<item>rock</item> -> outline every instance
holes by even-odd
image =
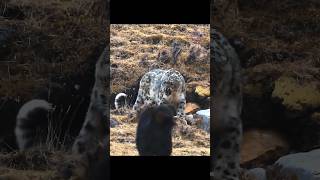
[[[316,149],[308,152],[306,152],[291,154],[284,156],[277,160],[274,165],[274,170],[276,166],[279,169],[281,169],[280,172],[284,172],[291,173],[298,177],[297,179],[300,180],[309,180],[313,179],[312,176],[315,178],[319,178],[320,180],[320,149]]]
[[[265,169],[261,168],[253,168],[255,169],[251,169],[246,172],[245,173],[245,177],[242,179],[249,180],[267,180],[266,173]]]
[[[148,56],[146,53],[140,60],[139,62],[139,66],[145,67],[148,66],[148,60],[147,62]]]
[[[193,64],[197,59],[200,55],[201,51],[201,46],[196,44],[196,45],[191,46],[189,52],[189,54],[186,59],[185,64]]]
[[[189,83],[187,79],[186,90],[186,97],[188,102],[190,102],[195,103],[200,106],[201,109],[205,109],[210,108],[210,96],[201,96],[199,94],[203,95],[203,93],[200,93],[202,90],[207,88],[210,94],[210,86],[209,82],[205,81],[195,80],[190,82]],[[183,76],[187,76],[185,75],[183,74]],[[208,95],[208,91],[207,94]]]
[[[195,103],[188,103],[186,104],[185,113],[188,114],[192,114],[199,110],[200,108],[200,106]]]
[[[198,86],[196,86],[195,93],[202,97],[210,97],[210,87]]]
[[[273,91],[274,87],[273,86],[274,82],[273,78],[278,75],[279,71],[275,70],[273,66],[269,66],[266,64],[262,64],[248,69],[244,69],[244,73],[245,81],[243,88],[243,108],[242,112],[241,117],[243,121],[243,127],[248,128],[270,128],[270,126],[275,127],[283,118],[283,109],[281,105],[273,103],[271,99],[271,95]]]
[[[194,125],[195,123],[195,119],[191,113],[190,115],[186,115],[185,118],[185,120],[187,121],[187,125],[188,124]]]
[[[202,117],[202,121],[199,123],[199,127],[202,129],[203,129],[208,132],[210,132],[210,109],[205,109],[207,110],[201,110],[196,112],[196,115],[200,115],[198,116]]]
[[[280,165],[274,165],[270,167],[269,167],[266,172],[268,179],[277,180],[319,180],[319,178],[315,178],[311,172],[307,170],[301,168],[289,167],[284,167]]]
[[[110,128],[113,128],[119,125],[120,123],[114,119],[110,118]]]
[[[283,106],[285,107],[288,112],[287,114],[289,117],[287,118],[294,118],[302,116],[307,110],[319,108],[320,106],[320,91],[317,89],[320,84],[318,81],[313,81],[306,83],[301,84],[295,79],[291,77],[281,76],[277,81],[276,79],[274,90],[272,94],[272,98],[276,101],[280,101]]]
[[[169,50],[165,49],[161,49],[158,54],[157,60],[162,63],[169,63],[171,58],[170,55],[170,54]]]
[[[207,68],[199,66],[195,66],[194,69],[195,72],[199,74],[203,74],[207,72]]]
[[[163,35],[159,34],[160,35],[152,35],[145,37],[145,41],[148,43],[153,44],[157,44],[161,42],[163,38]]]
[[[173,64],[176,64],[178,57],[181,55],[182,47],[181,43],[177,42],[179,41],[175,41],[172,43],[172,47],[171,51],[173,60]]]
[[[243,135],[242,147],[241,152],[241,164],[246,167],[255,167],[258,165],[264,165],[272,163],[277,159],[288,152],[289,146],[286,140],[279,134],[273,131],[269,130],[255,129],[250,129],[252,130],[245,131]]]

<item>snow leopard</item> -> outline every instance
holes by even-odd
[[[168,104],[173,105],[177,111],[176,115],[183,118],[185,116],[185,112],[184,112],[186,104],[186,87],[184,77],[177,70],[173,69],[164,70],[162,69],[154,69],[144,74],[140,81],[138,93],[133,109],[138,112],[145,106],[151,105],[155,105]]]
[[[214,82],[213,93],[213,118],[211,122],[211,169],[210,175],[212,180],[239,180],[240,166],[240,148],[242,137],[242,122],[240,117],[242,109],[242,89],[241,68],[238,56],[233,48],[222,34],[212,27],[210,31],[211,37],[211,52],[210,56],[212,64],[213,84]]]

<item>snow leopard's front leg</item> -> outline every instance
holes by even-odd
[[[212,162],[212,167],[210,175],[212,180],[222,180],[226,179],[233,180],[239,180],[240,168],[240,148],[242,136],[242,123],[240,118],[242,106],[242,94],[241,71],[240,62],[235,51],[224,37],[214,29],[211,29],[211,61],[213,64],[213,80],[214,84],[213,93],[213,107],[214,109],[213,118],[211,122],[211,136],[212,134],[211,142]]]
[[[180,90],[177,97],[178,97],[176,102],[177,102],[176,112],[177,112],[175,117],[179,119],[180,119],[183,124],[187,125],[186,114],[185,116],[186,100],[186,91],[185,82],[183,78],[184,77],[181,77],[180,82],[180,88],[179,88]]]
[[[141,79],[139,84],[139,88],[137,98],[133,107],[133,110],[138,113],[144,108],[144,105],[148,105],[153,103],[151,102],[153,99],[154,98],[150,97],[150,90],[151,76],[150,78],[151,73],[149,72],[150,73],[146,73]]]
[[[179,119],[181,120],[183,124],[187,124],[187,121],[185,120],[185,116],[186,96],[184,88],[185,87],[184,83],[182,83],[181,87],[182,91],[177,91],[179,92],[174,94],[177,94],[173,97],[177,97],[171,102],[169,102],[169,104],[173,105],[174,109],[175,107],[176,115],[174,117],[175,119]],[[168,101],[167,97],[158,97],[157,100],[156,104],[159,105],[168,103]],[[180,81],[183,82],[184,82],[185,81]]]
[[[144,93],[143,91],[145,90],[139,89],[137,98],[133,107],[133,110],[137,112],[140,111],[140,110],[144,103],[143,97],[142,93],[143,95]]]
[[[177,116],[181,117],[185,117],[185,113],[186,101],[186,87],[185,82],[182,76],[181,78],[181,91],[180,95],[178,99],[177,114]]]
[[[91,96],[91,101],[86,115],[85,120],[78,136],[75,141],[72,149],[74,153],[87,153],[92,154],[96,152],[98,147],[99,149],[102,144],[103,149],[108,149],[106,139],[109,133],[109,124],[108,126],[109,118],[109,113],[107,113],[107,105],[109,101],[107,94],[110,88],[109,83],[110,76],[108,68],[108,60],[107,56],[109,48],[107,46],[96,64],[95,75],[95,81]]]

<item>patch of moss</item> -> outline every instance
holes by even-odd
[[[278,98],[282,100],[283,100],[282,103],[287,109],[292,110],[304,110],[307,108],[315,108],[320,107],[320,92],[317,86],[319,86],[319,82],[315,81],[312,81],[308,83],[304,83],[300,84],[293,78],[291,77],[281,76],[275,83],[275,87],[273,92],[272,95],[273,98]]]

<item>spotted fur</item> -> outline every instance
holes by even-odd
[[[109,63],[107,56],[109,52],[109,48],[107,47],[102,54],[96,64],[95,75],[95,82],[92,90],[90,102],[82,128],[72,147],[72,156],[76,159],[65,159],[64,165],[57,173],[63,177],[62,179],[70,179],[71,176],[79,177],[79,179],[90,179],[94,180],[99,179],[110,179],[110,173],[109,169],[110,165],[109,156],[109,114],[107,106],[110,101],[108,96],[110,76],[108,67]],[[17,123],[15,131],[18,145],[20,150],[25,150],[29,148],[34,147],[37,142],[35,127],[47,120],[47,116],[51,109],[51,105],[45,100],[34,99],[23,105],[17,116]]]
[[[169,104],[173,106],[177,109],[177,116],[184,117],[185,114],[184,111],[186,103],[186,92],[185,81],[182,75],[177,71],[173,69],[165,70],[159,69],[155,69],[148,72],[144,75],[140,81],[140,85],[137,98],[133,107],[134,110],[138,112],[145,106],[151,105],[153,104],[158,105],[165,104]]]
[[[211,174],[211,179],[220,180],[239,180],[240,167],[239,163],[240,159],[240,147],[242,136],[242,123],[240,117],[242,106],[242,94],[241,69],[239,59],[235,51],[231,46],[225,37],[214,29],[211,29],[211,59],[213,70],[213,79],[214,85],[213,92],[214,98],[213,105],[214,109],[213,118],[211,122],[211,132],[212,136],[211,141],[212,163]]]
[[[34,128],[35,126],[43,123],[47,121],[48,111],[52,108],[51,105],[47,101],[39,99],[35,99],[29,101],[22,106],[19,111],[17,115],[17,121],[15,131],[16,138],[19,149],[23,151],[35,145],[35,141],[36,131]]]
[[[91,99],[84,123],[78,137],[77,137],[75,141],[72,149],[74,153],[92,152],[93,153],[96,151],[97,145],[102,144],[107,149],[109,138],[107,137],[109,134],[109,126],[108,124],[109,114],[107,111],[107,104],[109,101],[109,97],[106,95],[110,87],[108,83],[110,77],[108,65],[109,61],[107,57],[108,52],[109,48],[105,48],[105,49],[101,56],[96,64],[95,75],[95,83],[92,90]]]

